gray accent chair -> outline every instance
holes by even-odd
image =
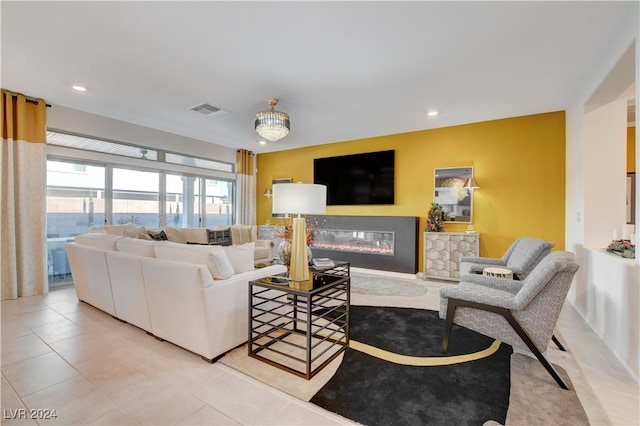
[[[443,353],[447,351],[451,328],[454,323],[509,344],[516,348],[530,350],[563,389],[569,389],[543,354],[553,336],[555,326],[578,266],[572,253],[564,251],[557,251],[546,256],[522,282],[501,278],[473,275],[463,276],[459,285],[452,287],[448,287],[440,289],[440,318],[445,319],[445,327],[443,341]]]
[[[537,264],[547,255],[556,244],[537,238],[526,237],[516,239],[505,253],[500,259],[483,257],[462,257],[460,260],[460,276],[468,274],[482,274],[485,267],[500,267],[512,270],[515,280],[524,280]]]

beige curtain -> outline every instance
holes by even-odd
[[[2,89],[2,103],[0,107],[2,139],[2,147],[0,151],[0,252],[1,294],[2,300],[33,295],[44,294],[48,291],[47,274],[46,221],[46,103],[40,99],[36,100]]]
[[[255,166],[255,153],[245,150],[237,150],[237,186],[236,209],[236,224],[249,225],[256,225],[256,189]]]

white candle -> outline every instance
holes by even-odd
[[[620,239],[619,236],[618,230],[619,229],[615,228],[613,230],[613,236],[612,240],[615,241],[616,241]]]
[[[627,224],[623,225],[622,235],[622,239],[625,240],[630,240],[630,237],[633,232],[634,232],[634,228],[635,228],[633,224]]]

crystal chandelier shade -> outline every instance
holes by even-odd
[[[269,141],[274,142],[287,136],[290,130],[290,119],[288,114],[274,110],[279,100],[270,98],[269,103],[271,110],[259,112],[256,116],[255,123],[255,129],[258,134]]]

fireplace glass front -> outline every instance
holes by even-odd
[[[313,231],[313,243],[309,245],[311,249],[316,248],[320,249],[347,252],[363,253],[387,256],[394,256],[395,238],[395,233],[388,231],[367,231],[357,230],[325,229]]]

